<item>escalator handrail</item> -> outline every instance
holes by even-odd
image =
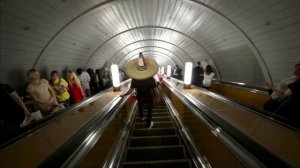
[[[232,87],[235,87],[242,88],[251,92],[259,93],[261,94],[268,95],[268,89],[260,87],[248,85],[246,84],[242,84],[238,82],[232,82],[224,81],[216,79],[212,79],[214,80],[211,82],[215,83],[219,83],[224,85],[228,85]]]
[[[249,167],[267,167],[255,157],[236,141],[223,129],[222,130],[222,126],[218,125],[216,121],[201,111],[195,104],[192,99],[185,94],[183,94],[180,90],[175,87],[173,87],[169,84],[165,82],[165,84],[174,94],[178,96],[178,97],[197,117],[199,119],[206,125],[207,125],[211,132],[227,146],[230,150],[234,152],[237,157],[241,159],[241,161]]]
[[[21,133],[15,137],[8,141],[3,143],[4,144],[0,144],[0,149],[2,149],[12,144],[26,136],[47,125],[69,113],[75,110],[77,110],[83,107],[84,107],[92,102],[93,102],[103,96],[107,93],[112,91],[113,89],[114,88],[109,88],[99,93],[80,102],[70,106],[57,112],[50,114],[52,115],[45,118],[41,121],[36,124],[31,125],[24,127]],[[124,85],[128,84],[130,81],[131,80],[126,80],[121,83],[121,86]]]
[[[21,134],[2,144],[1,143],[0,149],[4,148],[22,138],[28,135],[45,126],[46,126],[59,118],[73,111],[81,108],[92,102],[101,97],[111,90],[112,89],[109,89],[105,91],[86,99],[80,102],[70,106],[55,113],[53,113],[49,116],[40,121],[36,124],[30,125],[23,128],[22,129],[26,130],[25,132]]]
[[[283,117],[274,113],[271,113],[249,107],[234,100],[218,94],[195,86],[195,88],[201,89],[201,91],[208,95],[209,95],[214,98],[220,100],[238,107],[244,109],[261,117],[276,123],[293,130],[299,132],[300,132],[300,129],[288,123],[287,119],[286,119]],[[183,84],[183,82],[176,79],[172,79],[174,80],[178,80],[176,81]]]
[[[114,144],[114,145],[112,148],[110,153],[106,159],[103,168],[109,168],[120,167],[121,162],[124,151],[126,147],[127,143],[126,138],[127,140],[130,134],[130,131],[133,125],[134,119],[137,109],[137,102],[135,102],[132,110],[128,116],[125,124],[124,127],[119,134],[117,139],[119,140]]]
[[[96,116],[92,119],[68,140],[58,149],[48,156],[45,160],[40,163],[39,167],[51,167],[56,166],[61,167],[61,165],[66,165],[65,167],[69,167],[68,165],[78,165],[78,164],[95,144],[105,130],[105,129],[109,124],[113,118],[117,113],[119,109],[127,100],[127,98],[116,97],[114,99],[98,112]]]
[[[208,161],[204,155],[199,151],[198,151],[193,139],[191,136],[191,135],[187,129],[185,127],[182,121],[179,116],[177,111],[172,104],[172,103],[169,98],[165,95],[165,93],[161,91],[161,95],[167,107],[171,113],[172,117],[176,123],[177,127],[179,127],[178,129],[185,143],[185,145],[190,153],[191,155],[192,160],[194,164],[197,168],[211,168],[211,167]]]

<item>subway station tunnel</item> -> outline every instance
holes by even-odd
[[[280,117],[275,117],[262,109],[262,105],[269,97],[264,83],[268,82],[277,85],[283,80],[292,76],[294,65],[300,62],[300,2],[296,0],[136,0],[113,0],[109,1],[93,0],[13,0],[1,0],[1,26],[0,81],[11,85],[16,88],[24,86],[27,80],[26,73],[31,68],[38,68],[43,78],[49,79],[50,71],[57,70],[64,76],[68,70],[75,70],[80,67],[96,69],[108,67],[113,64],[117,64],[121,70],[129,60],[137,57],[141,51],[148,58],[155,59],[160,67],[179,65],[183,70],[186,62],[192,62],[195,66],[197,61],[201,61],[202,66],[211,65],[215,74],[212,87],[208,90],[194,86],[190,89],[183,89],[183,84],[181,80],[165,77],[160,88],[162,93],[161,102],[156,104],[171,113],[168,116],[175,128],[187,159],[167,158],[156,161],[150,160],[133,161],[141,154],[130,154],[135,150],[146,150],[141,153],[164,153],[160,150],[150,151],[149,147],[131,147],[125,146],[138,137],[130,137],[136,132],[145,131],[136,127],[138,119],[134,120],[136,106],[131,99],[118,97],[128,87],[129,81],[123,81],[120,92],[114,92],[109,88],[81,102],[52,115],[43,118],[44,120],[18,132],[14,138],[1,145],[0,167],[104,167],[109,165],[113,167],[172,167],[176,166],[187,167],[183,163],[187,160],[189,167],[274,167],[300,167],[300,138],[299,129]],[[166,124],[162,116],[157,116],[157,123]],[[118,133],[127,129],[128,137],[122,137]],[[167,128],[155,128],[158,130]]]

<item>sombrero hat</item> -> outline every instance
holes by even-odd
[[[157,62],[153,59],[148,58],[144,58],[142,53],[140,53],[138,58],[131,60],[125,65],[124,71],[126,75],[134,79],[140,80],[149,78],[155,75],[158,71],[158,66]]]

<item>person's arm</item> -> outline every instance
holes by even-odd
[[[15,92],[15,91],[10,94],[10,95],[15,102],[22,108],[25,115],[25,116],[30,117],[31,115],[31,114],[20,97],[17,92]]]
[[[53,105],[51,104],[58,105],[57,98],[56,100],[56,95],[54,91],[50,85],[48,85],[48,90],[50,93],[54,101],[55,102],[47,102],[47,104],[50,104]]]
[[[61,80],[62,89],[62,93],[61,94],[67,91],[68,89],[68,84],[63,78],[59,79]]]
[[[85,93],[83,89],[82,85],[78,85],[76,84],[79,88],[83,97],[85,97]]]
[[[212,72],[210,75],[210,79],[212,80],[215,74]]]
[[[272,91],[277,93],[278,95],[283,96],[285,95],[285,92],[276,88],[277,87],[273,87],[275,86],[270,83],[268,82],[267,81],[266,85],[268,89],[272,90]]]
[[[292,95],[293,94],[291,89],[287,89],[284,93],[284,97],[287,97]]]
[[[155,82],[155,80],[152,85],[151,92],[152,95],[154,100],[156,101],[160,101],[160,96],[158,88],[158,86]]]

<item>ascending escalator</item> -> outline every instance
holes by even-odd
[[[131,129],[130,137],[128,138],[127,145],[125,151],[123,155],[122,168],[148,168],[152,167],[163,168],[167,167],[178,168],[185,168],[192,167],[191,160],[188,155],[186,148],[183,143],[170,114],[167,109],[165,104],[161,102],[154,102],[153,116],[154,126],[150,129],[145,127],[145,121],[141,120],[137,114],[134,123],[134,125]]]

